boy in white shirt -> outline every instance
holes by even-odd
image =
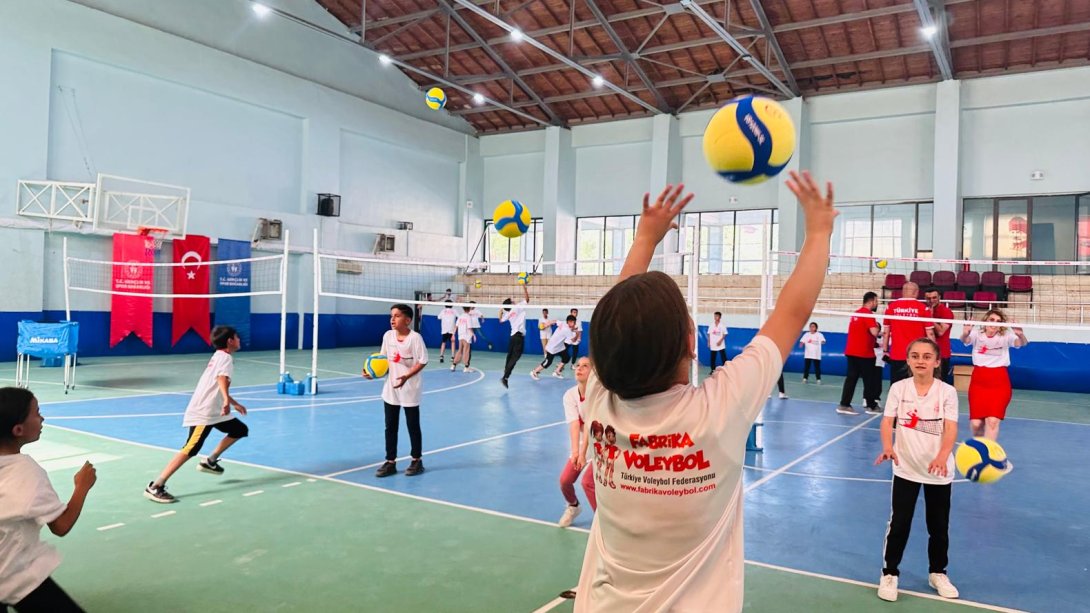
[[[578,317],[579,313],[578,309],[572,308],[569,314],[571,317],[575,317],[576,321],[575,328],[575,336],[565,342],[570,352],[570,359],[573,364],[578,357],[578,352],[582,337],[582,324]]]
[[[821,360],[822,354],[821,347],[826,341],[825,337],[818,330],[818,324],[812,321],[809,325],[809,331],[803,334],[799,341],[799,346],[804,348],[804,371],[802,381],[804,384],[808,382],[809,373],[812,365],[815,370],[817,384],[821,386]]]
[[[908,538],[920,488],[924,489],[928,533],[929,585],[945,598],[957,598],[959,594],[946,575],[948,561],[950,500],[955,467],[952,451],[957,440],[958,420],[958,398],[955,388],[937,378],[941,364],[939,347],[932,339],[921,338],[908,345],[907,363],[912,376],[891,384],[880,430],[883,449],[875,461],[875,466],[887,460],[893,461],[892,509],[884,546],[884,565],[877,595],[885,601],[897,600],[899,567]],[[897,434],[894,441],[895,423]]]
[[[466,306],[463,309],[463,314],[458,317],[456,324],[456,341],[451,341],[457,343],[457,348],[452,354],[452,359],[451,372],[455,371],[456,366],[459,362],[463,364],[463,372],[470,372],[471,346],[474,340],[471,324],[473,318],[470,312],[470,307]]]
[[[547,357],[548,353],[547,348],[548,342],[551,337],[553,332],[553,328],[558,322],[549,318],[549,309],[542,309],[542,316],[539,322],[540,339],[543,351],[543,357]]]
[[[571,358],[566,343],[576,336],[575,330],[576,320],[574,316],[568,315],[565,326],[559,326],[546,343],[546,358],[529,373],[534,380],[539,380],[539,373],[551,366],[555,358],[560,357],[561,363],[553,373],[554,378],[563,378],[562,371]]]
[[[472,319],[470,327],[474,337],[474,340],[481,339],[486,342],[488,350],[492,350],[493,347],[491,342],[487,338],[483,332],[482,321],[485,319],[481,311],[479,311],[475,306],[471,308],[469,313]],[[476,304],[476,301],[470,301],[470,304]]]
[[[743,570],[742,466],[748,433],[816,301],[824,279],[835,214],[831,184],[823,195],[811,177],[792,172],[787,185],[798,197],[805,218],[806,236],[796,265],[767,321],[743,352],[697,387],[690,386],[689,372],[697,348],[685,300],[672,277],[661,272],[646,272],[656,248],[693,196],[681,197],[683,185],[664,189],[652,206],[646,194],[636,235],[616,285],[597,303],[595,316],[608,323],[590,328],[590,349],[595,369],[588,381],[584,415],[592,430],[613,431],[619,468],[616,487],[597,491],[597,507],[577,589],[574,612],[741,611],[744,599]]]
[[[28,389],[8,387],[0,389],[0,610],[6,611],[10,605],[17,611],[47,611],[51,613],[82,613],[82,609],[50,577],[61,562],[61,556],[53,547],[40,541],[41,527],[47,525],[54,535],[62,537],[69,533],[80,516],[86,497],[96,481],[96,469],[87,461],[74,476],[74,490],[67,505],[61,502],[44,469],[28,455],[20,453],[23,446],[40,439],[44,419],[41,415],[37,399]]]
[[[217,475],[223,474],[224,469],[218,462],[221,455],[237,441],[248,436],[248,426],[230,414],[232,407],[242,415],[246,415],[246,408],[235,400],[229,393],[233,368],[233,353],[240,349],[240,338],[232,326],[216,326],[211,333],[212,344],[216,349],[199,381],[186,409],[182,425],[190,429],[185,445],[168,463],[158,478],[148,484],[144,491],[144,496],[156,503],[174,503],[177,499],[166,491],[166,481],[187,461],[198,454],[213,429],[225,432],[225,436],[213,452],[197,465],[199,471]]]
[[[391,329],[384,334],[380,352],[387,357],[389,368],[382,391],[385,414],[385,462],[377,469],[375,476],[381,478],[397,473],[396,464],[400,411],[404,408],[411,447],[409,467],[405,471],[405,476],[415,476],[425,471],[422,461],[422,436],[420,424],[420,402],[422,394],[422,380],[418,375],[428,363],[428,353],[421,334],[410,329],[413,313],[411,308],[404,304],[395,304],[391,309],[390,321]],[[368,379],[373,378],[363,369],[362,375]]]
[[[721,321],[722,313],[717,311],[713,315],[714,320],[712,325],[708,330],[708,344],[710,353],[711,369],[711,374],[714,374],[718,357],[721,364],[725,366],[727,362],[727,358],[725,346],[725,338],[728,333],[726,325]]]
[[[511,327],[509,343],[503,376],[500,383],[506,388],[508,387],[508,380],[524,350],[525,336],[526,308],[530,301],[530,297],[527,285],[521,285],[525,298],[513,307],[507,306],[500,310],[499,319],[501,323],[509,322]],[[512,300],[508,298],[503,301],[503,305],[512,305]]]
[[[453,361],[456,349],[453,339],[458,316],[451,302],[447,302],[444,309],[437,315],[441,325],[440,363],[444,363],[444,355],[448,341],[450,343]]]

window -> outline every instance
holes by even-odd
[[[699,274],[761,274],[764,251],[778,248],[778,211],[774,209],[757,209],[752,210],[687,213],[683,214],[679,236],[679,250],[683,252],[697,251],[700,263]],[[762,233],[767,228],[768,235]]]
[[[933,217],[933,203],[897,203],[893,204],[847,206],[839,208],[840,213],[835,220],[831,250],[834,255],[898,258],[930,257],[932,249]],[[855,272],[854,268],[842,270],[833,269],[832,272]]]
[[[638,216],[632,215],[617,216],[587,217],[577,219],[577,256],[576,274],[585,275],[612,275],[620,272],[624,260],[633,242]]]
[[[511,239],[501,235],[495,229],[491,220],[485,221],[485,260],[489,265],[488,272],[512,272],[513,267],[506,264],[532,264],[536,262],[542,257],[544,244],[543,224],[541,218],[534,218],[527,232],[521,236]],[[517,271],[526,267],[514,266]]]
[[[1090,194],[1022,197],[1006,197],[966,199],[963,205],[963,234],[962,257],[969,259],[1054,261],[1090,260]],[[996,269],[1010,273],[1022,272],[1023,266],[999,265]],[[1053,272],[1038,267],[1035,272],[1071,273],[1074,269],[1057,266]],[[1088,272],[1080,267],[1079,274]]]

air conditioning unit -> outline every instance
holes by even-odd
[[[395,236],[386,234],[377,234],[375,244],[373,249],[373,253],[378,253],[391,252],[395,251]]]
[[[397,224],[397,230],[413,230],[413,223],[409,221],[398,221]]]

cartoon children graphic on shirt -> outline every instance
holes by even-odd
[[[606,473],[603,477],[603,485],[607,484],[612,488],[617,489],[613,479],[615,460],[620,454],[619,448],[616,444],[616,433],[613,426],[607,426],[604,432],[607,443],[606,448]]]
[[[601,423],[595,420],[591,426],[591,435],[594,439],[595,461],[594,475],[597,481],[605,486],[603,468],[604,460],[603,453],[604,449],[603,442],[603,428]]]

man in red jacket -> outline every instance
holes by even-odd
[[[886,325],[882,331],[882,345],[890,360],[891,371],[890,376],[891,384],[911,376],[907,366],[907,348],[911,342],[923,336],[935,341],[935,331],[933,325],[929,322],[906,319],[886,319]],[[890,303],[884,315],[911,318],[931,318],[931,312],[924,303],[918,300],[919,286],[911,281],[903,285],[901,298]]]
[[[862,307],[856,311],[857,315],[852,317],[849,325],[844,353],[847,361],[847,372],[843,387],[840,404],[836,409],[839,414],[858,415],[851,405],[858,379],[863,378],[864,402],[868,413],[876,414],[880,412],[877,402],[880,392],[874,388],[877,381],[871,372],[876,368],[875,355],[875,342],[879,333],[879,326],[877,320],[868,316],[874,313],[878,300],[876,292],[869,291],[864,294]]]
[[[941,380],[950,384],[951,364],[951,323],[934,322],[934,331],[940,352],[941,362]],[[931,318],[940,319],[954,319],[954,315],[951,309],[941,302],[941,295],[938,289],[929,286],[924,293],[925,302],[932,312]]]

